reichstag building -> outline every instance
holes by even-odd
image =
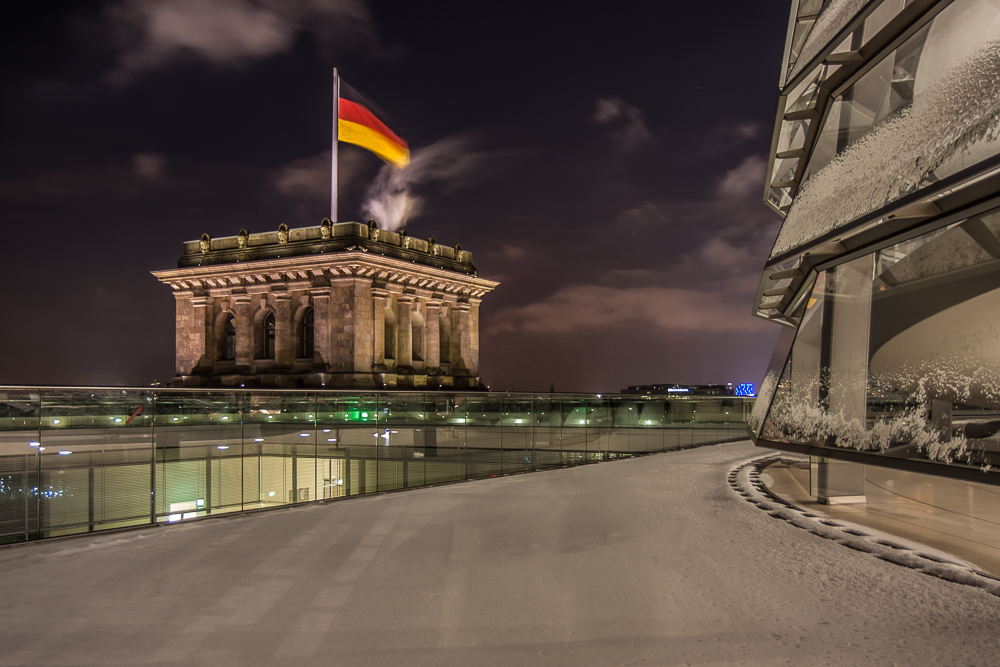
[[[994,468],[1000,454],[1000,153],[1000,6],[987,0],[924,1],[800,0],[793,2],[764,201],[785,218],[760,279],[754,314],[784,327],[749,424],[758,445],[809,454],[816,472],[814,494],[833,502],[863,494],[862,462],[998,484]]]

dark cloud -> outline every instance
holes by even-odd
[[[109,78],[119,82],[131,80],[136,74],[162,67],[181,60],[196,59],[220,66],[246,66],[251,61],[289,51],[300,33],[307,32],[326,42],[342,40],[350,46],[362,42],[371,47],[378,47],[378,41],[367,5],[361,0],[179,0],[120,0],[107,5],[106,16],[121,45],[119,61]]]
[[[653,142],[654,138],[647,126],[640,109],[617,98],[597,99],[596,110],[593,117],[594,122],[607,126],[615,150],[625,153],[634,151]]]

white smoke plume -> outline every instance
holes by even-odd
[[[400,230],[420,212],[424,200],[413,190],[436,182],[442,184],[446,191],[465,185],[483,175],[486,159],[492,156],[486,152],[473,150],[473,140],[464,136],[453,136],[438,141],[424,148],[413,150],[409,164],[400,170],[389,165],[383,166],[369,188],[362,210],[366,216],[377,221],[380,228],[390,231]]]

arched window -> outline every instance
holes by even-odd
[[[261,358],[266,359],[275,359],[275,318],[273,313],[268,313],[264,319],[262,325],[262,351]]]
[[[310,308],[302,318],[300,327],[299,338],[300,345],[299,354],[299,358],[312,358],[314,355],[314,311]]]
[[[224,327],[223,353],[223,360],[234,360],[236,349],[236,330],[234,317],[231,315],[226,318]]]

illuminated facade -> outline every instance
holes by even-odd
[[[780,97],[764,201],[785,218],[760,280],[754,315],[785,325],[749,424],[758,445],[810,454],[818,467],[816,496],[829,499],[863,500],[863,472],[849,463],[868,463],[1000,484],[993,468],[1000,457],[1000,279],[1000,7],[987,0],[794,0],[780,82]]]
[[[255,234],[243,230],[235,237],[212,239],[206,234],[198,241],[187,242],[176,269],[152,273],[175,290],[176,306],[176,386],[211,387],[289,387],[437,389],[479,389],[479,307],[483,297],[499,284],[479,277],[468,250],[438,245],[433,237],[423,240],[379,229],[373,224],[325,222],[321,226]]]

